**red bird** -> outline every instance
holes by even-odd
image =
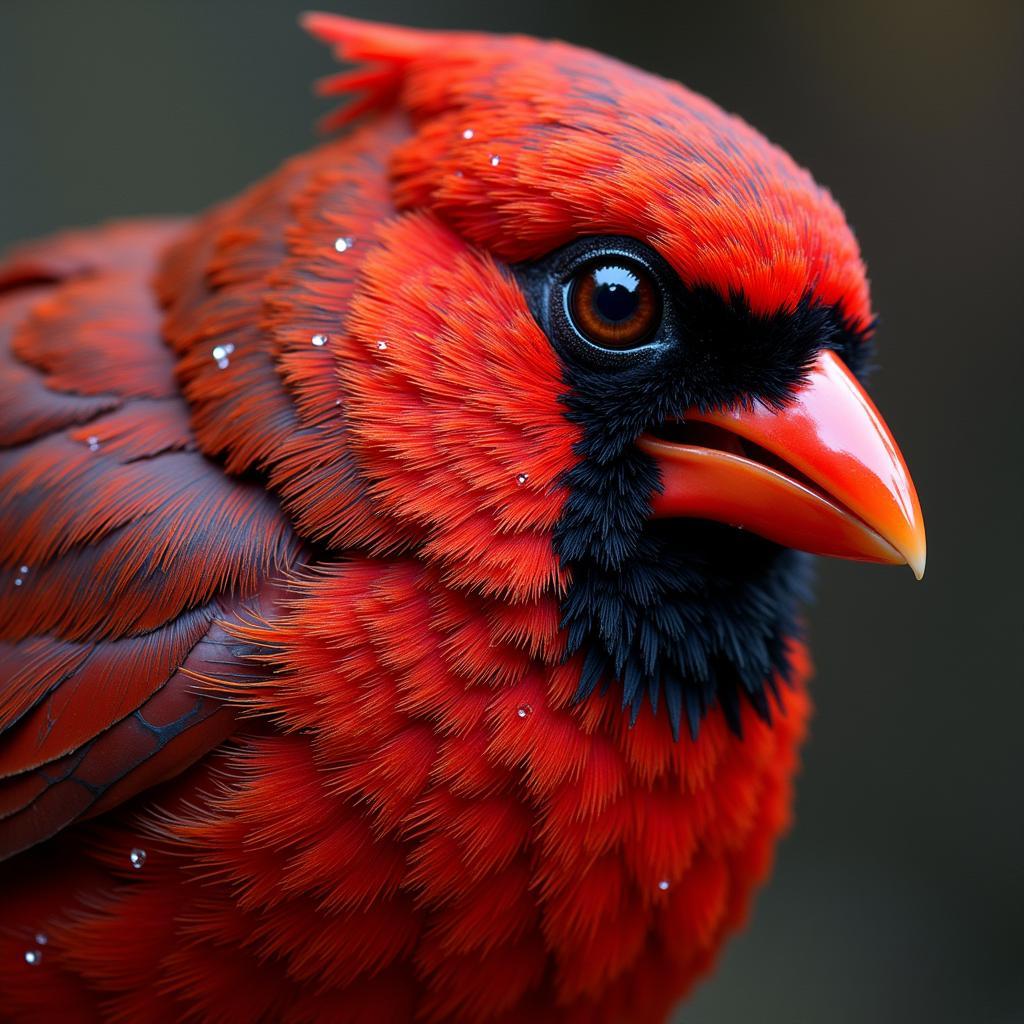
[[[0,273],[0,830],[0,1018],[12,1022],[661,1022],[743,920],[789,817],[793,774],[808,712],[808,662],[798,627],[809,552],[924,568],[924,532],[917,498],[894,440],[858,382],[874,323],[860,251],[836,203],[792,160],[739,120],[679,86],[560,42],[391,28],[315,14],[306,25],[357,68],[326,80],[322,92],[356,97],[331,123],[354,127],[194,222],[129,222],[59,236],[14,250]]]

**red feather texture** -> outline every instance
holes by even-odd
[[[214,621],[245,598],[268,592],[272,577],[296,557],[296,545],[272,498],[260,487],[232,481],[195,451],[188,413],[175,384],[173,358],[159,338],[160,313],[148,282],[158,252],[179,230],[176,225],[153,223],[69,235],[16,253],[1,276],[0,385],[9,395],[0,461],[0,664],[0,856],[9,856],[176,773],[224,739],[234,727],[230,707],[199,694],[188,669],[245,665],[225,652],[229,641]]]
[[[712,709],[696,741],[674,741],[665,720],[643,709],[634,728],[610,695],[573,703],[582,664],[565,658],[558,601],[571,581],[551,549],[580,432],[566,416],[560,365],[505,266],[591,233],[630,233],[656,248],[685,282],[743,294],[759,313],[789,308],[806,295],[840,306],[854,326],[872,320],[858,247],[829,195],[750,128],[682,88],[563,44],[395,29],[312,15],[308,27],[361,67],[327,81],[323,92],[360,94],[335,123],[375,115],[193,223],[119,225],[22,248],[0,272],[0,848],[8,854],[68,829],[0,871],[0,988],[9,1020],[377,1022],[658,1022],[711,964],[725,936],[740,924],[788,818],[796,754],[808,713],[806,652],[791,644],[792,678],[767,725],[744,705],[741,740]]]

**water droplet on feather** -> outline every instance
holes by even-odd
[[[219,369],[226,369],[230,364],[229,356],[235,351],[235,345],[232,343],[227,343],[222,345],[218,345],[213,348],[211,354]]]
[[[137,870],[141,869],[145,864],[147,857],[146,850],[139,848],[134,848],[130,851],[129,858],[132,867]]]

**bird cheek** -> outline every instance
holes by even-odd
[[[581,430],[567,419],[560,398],[565,388],[558,359],[530,312],[517,282],[487,255],[473,249],[432,216],[408,213],[385,227],[363,266],[363,283],[347,321],[351,356],[340,365],[346,399],[345,416],[356,461],[376,507],[416,534],[423,557],[443,564],[453,582],[498,593],[533,597],[560,581],[560,571],[551,546],[551,530],[566,499],[560,480],[571,461]]]

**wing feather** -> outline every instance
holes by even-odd
[[[178,390],[174,353],[162,341],[162,313],[151,285],[159,256],[182,229],[171,222],[119,224],[22,246],[0,268],[0,860],[41,841],[82,818],[102,812],[181,771],[234,729],[233,712],[216,696],[198,693],[197,678],[251,673],[251,666],[237,657],[219,622],[273,599],[275,580],[287,572],[300,550],[276,500],[258,480],[234,478],[198,450],[190,411]]]

